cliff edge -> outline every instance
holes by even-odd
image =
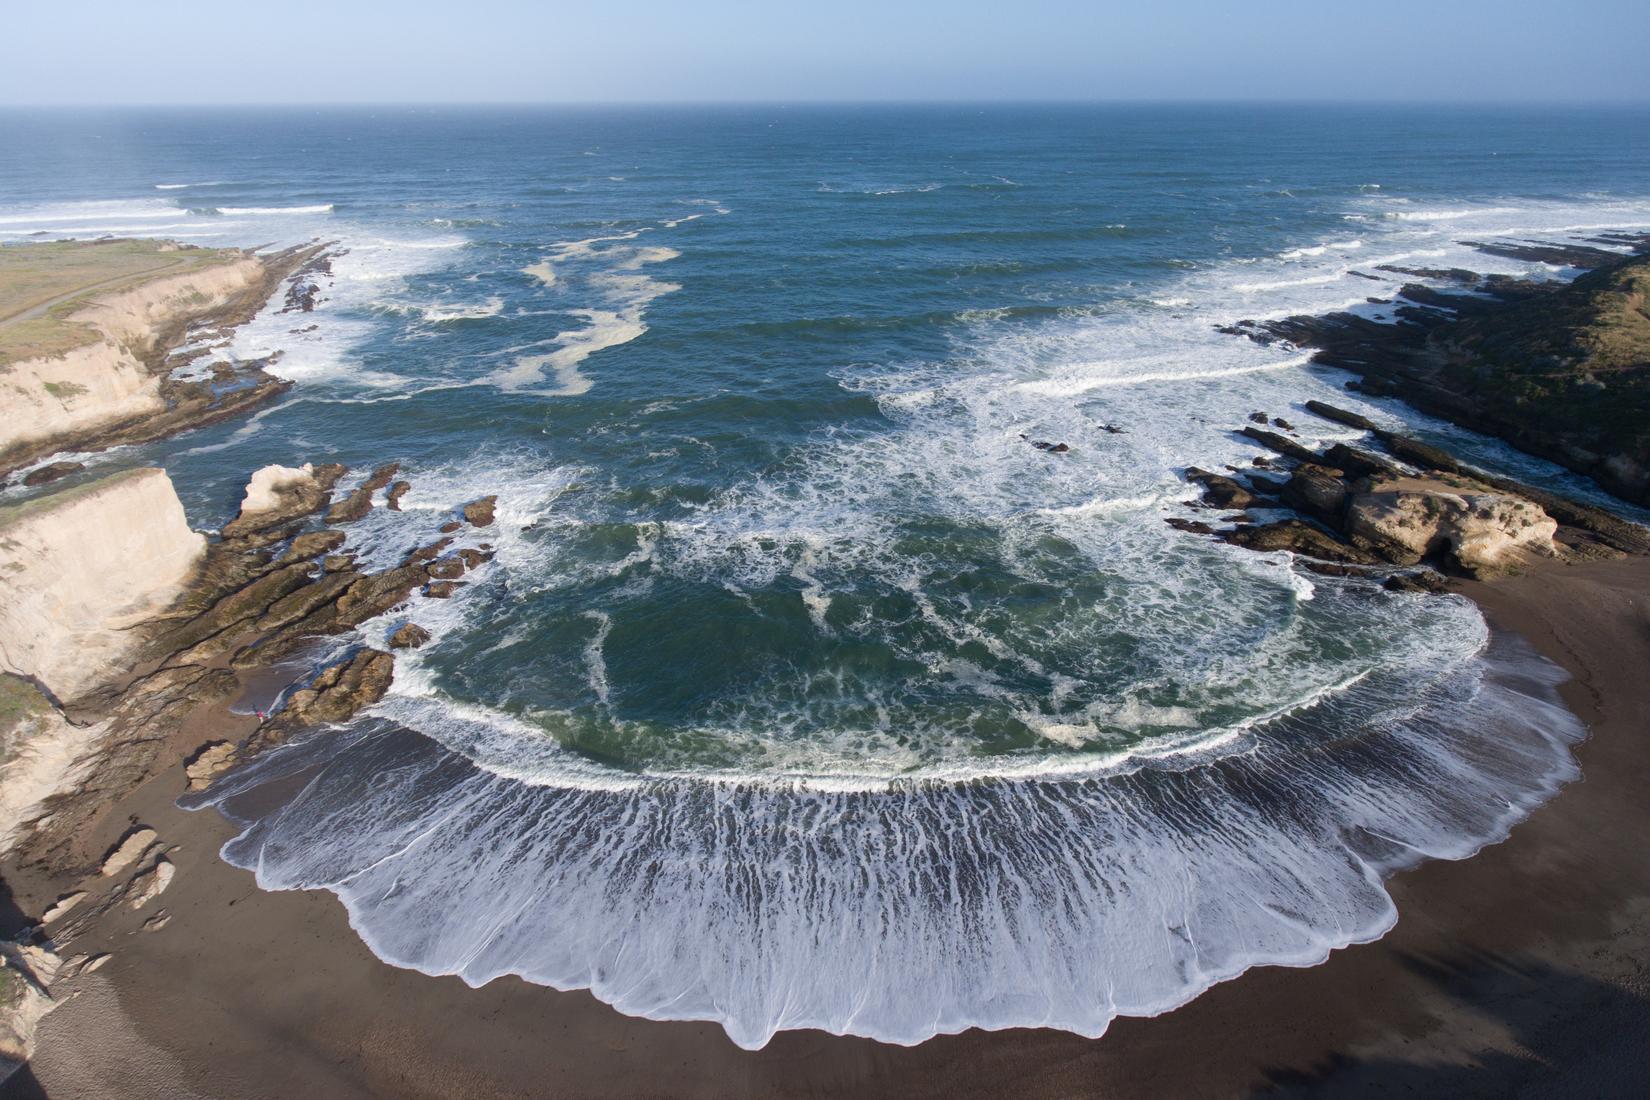
[[[0,510],[0,668],[38,684],[59,700],[73,700],[125,668],[138,644],[132,628],[156,615],[177,598],[205,550],[205,538],[192,530],[165,471],[149,468],[120,473],[56,494]]]

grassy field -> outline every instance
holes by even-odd
[[[117,290],[159,275],[188,272],[233,258],[237,254],[228,250],[182,248],[169,242],[141,238],[104,241],[61,241],[0,245],[0,367],[17,360],[62,353],[96,338],[95,331],[65,321],[93,293]]]

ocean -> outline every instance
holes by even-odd
[[[497,557],[451,600],[422,599],[347,641],[375,643],[410,617],[436,640],[399,658],[393,693],[364,720],[281,747],[197,797],[246,825],[224,854],[269,889],[332,889],[371,948],[392,963],[481,983],[503,974],[594,994],[635,1016],[719,1021],[745,1047],[800,1026],[908,1043],[970,1027],[1052,1026],[1097,1036],[1116,1015],[1160,1013],[1257,963],[1307,964],[1392,926],[1383,875],[1422,858],[1470,856],[1578,773],[1569,749],[1582,733],[1553,693],[1559,675],[1458,598],[1393,593],[1173,530],[1164,519],[1190,515],[1187,466],[1246,465],[1259,451],[1235,433],[1253,411],[1287,419],[1309,444],[1358,435],[1302,411],[1316,397],[1442,444],[1486,467],[1598,501],[1591,484],[1493,441],[1355,393],[1300,351],[1220,334],[1223,323],[1345,308],[1390,319],[1399,266],[1564,277],[1559,268],[1484,255],[1463,242],[1650,229],[1650,112],[1640,108],[963,105],[0,111],[0,241],[110,234],[249,246],[335,240],[340,251],[314,314],[263,313],[220,350],[295,381],[289,394],[248,418],[88,458],[95,471],[163,464],[202,530],[232,519],[249,472],[268,463],[400,461],[413,487],[399,513],[377,508],[349,537],[363,560],[388,565],[467,500],[498,493]]]

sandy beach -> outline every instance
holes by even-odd
[[[179,768],[159,776],[130,796],[111,819],[149,822],[160,832],[179,871],[163,902],[171,920],[158,932],[140,930],[148,914],[120,910],[74,947],[113,953],[106,965],[75,980],[72,995],[42,1024],[36,1058],[4,1086],[5,1097],[576,1096],[810,1096],[829,1092],[897,1096],[1104,1096],[1627,1095],[1650,1066],[1650,868],[1640,841],[1650,820],[1644,717],[1650,710],[1650,562],[1638,560],[1549,567],[1493,584],[1460,582],[1497,629],[1517,632],[1572,675],[1562,695],[1592,731],[1578,752],[1584,776],[1514,829],[1510,839],[1461,862],[1431,862],[1391,880],[1400,923],[1381,941],[1339,951],[1318,968],[1257,968],[1161,1018],[1120,1020],[1097,1042],[1054,1031],[968,1032],[905,1048],[814,1032],[783,1032],[757,1053],[738,1050],[717,1026],[628,1019],[583,992],[562,993],[505,978],[478,989],[381,964],[349,928],[343,908],[329,893],[265,893],[215,853],[234,832],[215,812],[184,813],[171,804],[184,787]]]

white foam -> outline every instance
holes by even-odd
[[[1332,949],[1379,937],[1396,919],[1382,876],[1424,858],[1465,858],[1578,774],[1568,750],[1583,730],[1555,701],[1556,670],[1506,642],[1483,670],[1448,669],[1402,700],[1373,689],[1346,700],[1335,737],[1322,738],[1310,712],[1259,729],[1242,751],[1194,752],[1092,779],[958,784],[896,783],[876,792],[613,776],[613,784],[525,785],[390,728],[311,738],[276,749],[189,804],[216,803],[232,815],[279,789],[263,787],[304,768],[313,776],[247,822],[223,853],[269,889],[332,889],[347,906],[353,926],[382,959],[433,974],[456,974],[475,987],[508,973],[560,989],[585,988],[631,1016],[718,1021],[740,1047],[761,1048],[778,1029],[813,1028],[907,1045],[968,1028],[1053,1027],[1098,1037],[1118,1015],[1157,1015],[1254,965],[1320,963]],[[397,717],[443,723],[451,739],[532,744],[533,733],[408,699]]]
[[[216,207],[217,212],[226,215],[298,215],[331,213],[334,209],[334,204],[323,204],[301,205],[285,207]]]
[[[517,356],[510,365],[490,373],[487,381],[508,392],[530,391],[548,396],[574,397],[588,392],[594,382],[579,367],[595,353],[629,343],[646,334],[645,310],[655,299],[680,289],[677,284],[661,281],[642,273],[642,268],[679,258],[680,252],[670,247],[632,244],[638,237],[659,227],[643,226],[631,230],[552,244],[543,260],[522,269],[545,289],[565,289],[563,269],[571,269],[574,283],[569,293],[589,295],[593,304],[566,309],[566,313],[585,322],[582,327],[564,330],[535,346],[550,349]],[[703,214],[661,222],[668,229]]]

